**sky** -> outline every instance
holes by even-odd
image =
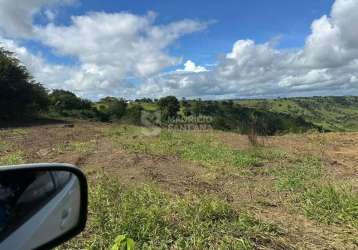
[[[34,78],[50,90],[59,88],[72,91],[84,98],[95,100],[107,96],[113,96],[131,99],[146,97],[156,98],[173,94],[178,97],[212,99],[259,98],[326,95],[358,95],[358,0],[304,0],[298,1],[276,0],[267,1],[257,0],[183,0],[179,1],[157,0],[148,1],[138,0],[85,0],[0,0],[0,46],[12,51],[28,68]]]

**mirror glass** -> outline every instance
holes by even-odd
[[[79,220],[81,199],[80,185],[77,176],[70,172],[64,171],[52,171],[36,170],[26,171],[21,170],[17,171],[8,171],[0,172],[0,243],[0,249],[7,246],[12,247],[16,246],[22,242],[26,244],[27,248],[36,248],[62,235],[76,226]]]

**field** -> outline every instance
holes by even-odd
[[[269,111],[276,113],[286,114],[294,116],[298,116],[303,118],[307,121],[312,123],[328,131],[350,132],[354,131],[354,132],[358,131],[358,97],[350,96],[345,96],[343,97],[308,97],[286,98],[267,100],[247,100],[239,101],[238,103],[244,106]]]
[[[73,128],[66,127],[62,123],[5,129],[0,130],[0,165],[39,162],[62,162],[75,164],[83,169],[88,177],[90,190],[89,219],[85,232],[63,246],[62,249],[109,249],[118,235],[125,235],[133,239],[138,249],[357,249],[358,243],[358,133],[313,133],[266,137],[259,138],[260,146],[251,146],[246,136],[228,132],[211,131],[203,132],[162,131],[159,136],[146,136],[142,128],[134,126],[78,121]]]

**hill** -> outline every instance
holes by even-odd
[[[350,96],[346,96],[344,97],[309,97],[289,98],[285,98],[269,100],[240,100],[236,102],[243,106],[276,113],[281,114],[286,114],[293,117],[299,117],[310,123],[322,128],[327,131],[358,131],[358,97]]]

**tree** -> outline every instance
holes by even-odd
[[[32,116],[42,110],[46,110],[49,104],[48,99],[47,91],[41,84],[36,82],[32,77],[25,66],[10,52],[0,47],[0,120],[5,120],[19,118],[25,116]]]
[[[182,98],[181,102],[180,100],[181,112],[182,110],[182,115],[186,116],[190,116],[191,114],[191,109],[190,111],[191,107],[190,102],[188,101],[184,98]]]
[[[168,97],[161,98],[158,103],[162,114],[163,119],[166,119],[176,117],[178,112],[180,109],[180,107],[178,99],[174,96],[166,96]]]
[[[100,100],[100,105],[102,105],[106,108],[102,108],[98,110],[102,112],[106,115],[107,115],[109,120],[119,119],[124,115],[126,111],[127,105],[126,101],[122,99],[118,99],[114,97],[107,97]]]
[[[73,93],[69,91],[56,89],[57,90],[53,90],[51,94],[49,95],[51,103],[52,106],[59,111],[68,110],[92,109],[92,102],[88,100],[79,98]]]

